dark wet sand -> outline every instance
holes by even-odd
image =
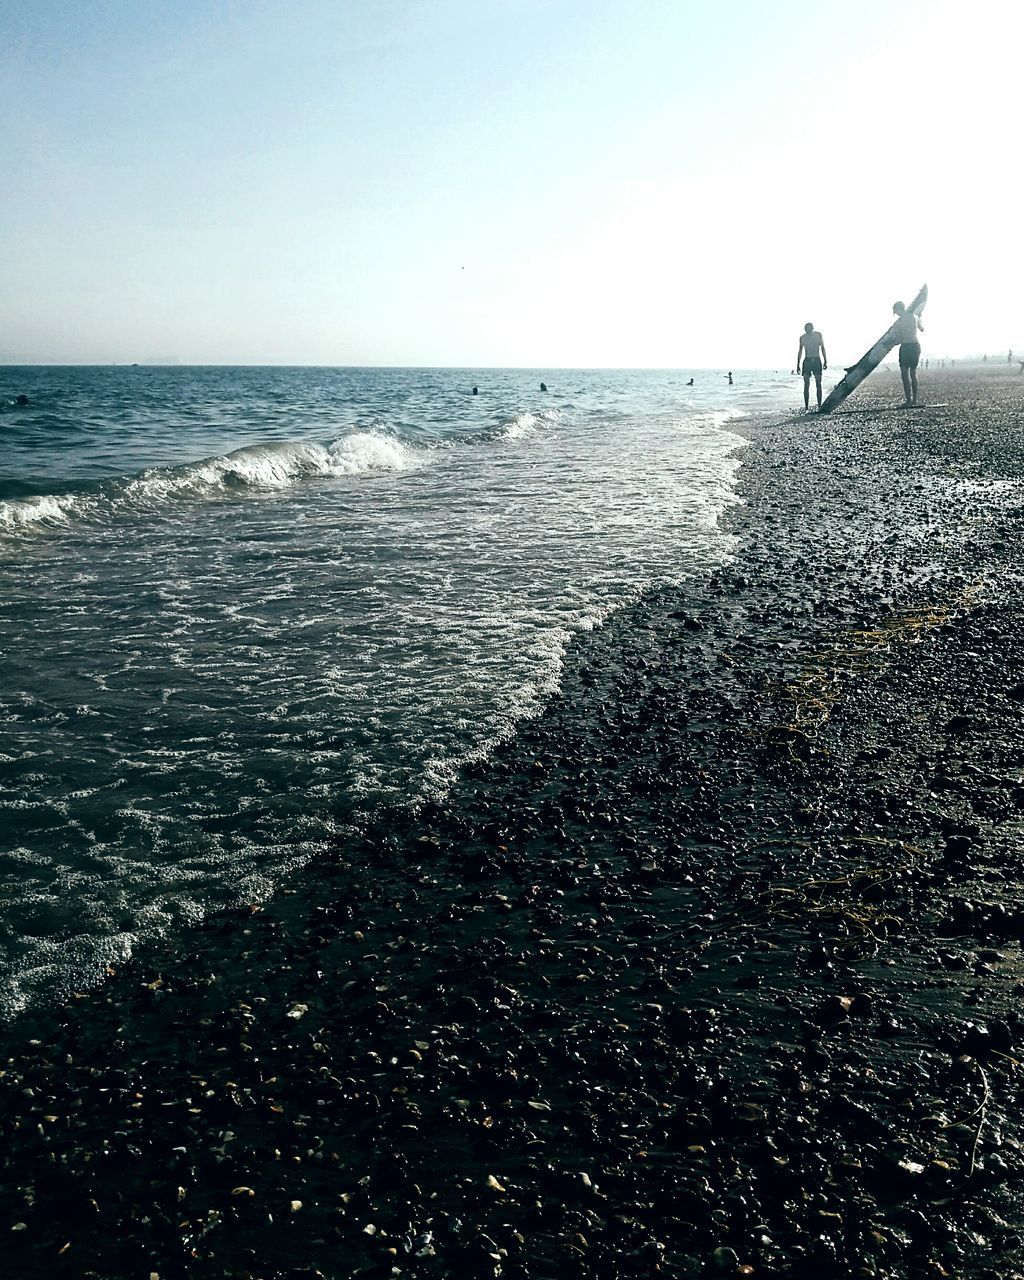
[[[1024,596],[1019,548],[1024,521],[1024,380],[996,369],[921,376],[923,393],[947,407],[897,413],[898,379],[883,371],[857,393],[849,413],[748,426],[735,564],[706,583],[656,594],[576,646],[561,693],[544,715],[462,781],[444,808],[325,855],[262,908],[223,915],[172,948],[153,948],[98,989],[7,1029],[0,1084],[5,1252],[13,1277],[532,1277],[1000,1277],[1015,1276],[1024,1237],[1021,1083],[1024,908]]]

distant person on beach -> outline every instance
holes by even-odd
[[[475,384],[472,388],[472,395],[476,396],[477,394],[478,396],[478,388]]]
[[[541,381],[540,386],[540,390],[547,393],[548,389],[545,383]]]
[[[733,375],[731,371],[727,372],[728,384],[730,386],[734,385],[733,379]]]
[[[822,334],[814,329],[813,322],[807,322],[799,341],[798,351],[797,370],[803,374],[805,411],[809,409],[809,392],[811,376],[815,378],[817,403],[819,410],[822,402],[822,388],[821,379],[823,369],[827,369],[827,355]]]
[[[691,377],[687,383],[686,385],[689,386],[693,386],[694,384],[694,379]]]
[[[896,301],[892,309],[898,318],[896,324],[899,341],[899,363],[905,398],[905,408],[917,405],[918,389],[917,370],[921,353],[921,345],[917,334],[923,330],[920,318],[908,310],[902,301]]]

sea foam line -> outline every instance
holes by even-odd
[[[349,434],[327,445],[309,441],[288,441],[247,446],[227,454],[173,467],[149,468],[136,475],[107,480],[91,491],[41,495],[0,502],[0,535],[16,536],[63,526],[75,520],[104,520],[124,510],[151,511],[169,503],[237,494],[247,489],[262,491],[285,488],[306,478],[350,476],[369,473],[410,471],[424,464],[430,450],[401,441],[381,431],[369,430]],[[454,447],[526,439],[545,426],[556,425],[563,415],[557,409],[535,413],[527,410],[475,436],[443,442]]]
[[[39,495],[0,503],[0,533],[16,534],[60,526],[77,519],[101,520],[125,510],[152,511],[172,501],[185,501],[237,494],[247,489],[262,491],[285,488],[306,478],[354,476],[364,473],[408,471],[421,463],[420,451],[382,433],[368,431],[353,433],[327,445],[310,442],[282,442],[248,446],[227,454],[176,467],[150,468],[134,476],[109,480],[89,492]]]

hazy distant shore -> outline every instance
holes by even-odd
[[[573,646],[559,696],[491,759],[467,772],[443,806],[325,854],[262,908],[223,913],[187,938],[149,949],[100,988],[14,1023],[3,1046],[4,1192],[12,1273],[20,1276],[499,1277],[900,1277],[1014,1275],[1024,1222],[1014,1185],[1024,1174],[1019,1081],[1024,789],[1024,595],[1018,551],[1024,526],[1024,379],[993,364],[983,371],[922,372],[922,398],[943,406],[900,412],[898,375],[882,370],[837,415],[747,422],[733,565],[688,588],[658,591]]]

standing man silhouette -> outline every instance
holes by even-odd
[[[822,402],[822,390],[821,379],[823,369],[827,369],[827,356],[823,336],[816,330],[811,322],[807,322],[804,327],[804,332],[800,337],[798,349],[797,370],[803,374],[805,411],[809,409],[809,390],[811,377],[815,377],[817,402],[819,410]]]
[[[892,309],[898,318],[896,323],[899,342],[899,364],[905,397],[904,407],[914,407],[917,403],[918,389],[917,370],[921,353],[921,345],[917,334],[924,329],[920,319],[915,313],[908,311],[903,301],[896,301]]]

